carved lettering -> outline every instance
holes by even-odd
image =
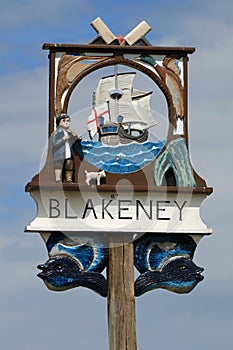
[[[53,198],[49,199],[49,218],[58,218],[60,216],[61,212],[59,208],[60,204],[60,202],[56,199]]]
[[[141,207],[143,211],[149,219],[150,220],[152,220],[152,214],[153,202],[154,201],[150,200],[150,206],[149,210],[150,209],[149,213],[148,213],[143,205],[140,200],[136,200],[136,220],[139,220],[139,207]]]
[[[170,218],[166,217],[160,217],[160,212],[164,212],[166,210],[165,208],[161,208],[160,205],[161,204],[169,204],[170,202],[171,201],[166,201],[162,200],[160,201],[156,201],[157,206],[156,207],[156,214],[157,220],[170,220]]]
[[[107,209],[107,208],[112,202],[112,200],[108,200],[110,201],[105,205],[105,201],[106,200],[102,199],[102,219],[105,219],[105,211],[111,219],[115,219],[114,218],[111,214]]]
[[[97,217],[94,207],[93,203],[91,199],[88,199],[86,204],[85,207],[83,214],[82,219],[85,219],[86,215],[88,210],[91,210],[92,211],[95,218],[96,220],[97,218]]]
[[[72,216],[68,215],[68,199],[65,199],[65,218],[70,219],[75,219],[79,217],[77,216]]]
[[[128,211],[129,209],[129,207],[122,207],[122,204],[126,204],[130,205],[131,203],[131,201],[129,200],[119,200],[118,203],[118,218],[121,219],[126,219],[130,220],[133,218],[130,216],[121,216],[123,215],[122,212],[123,211]]]
[[[187,202],[188,201],[184,201],[181,207],[179,205],[175,199],[174,202],[175,204],[179,210],[179,214],[180,214],[179,220],[182,221],[183,219],[182,214],[182,210]]]
[[[114,212],[115,205],[111,204],[115,201],[111,199],[110,200],[102,199],[100,203],[93,202],[90,198],[83,202],[83,206],[73,204],[71,208],[68,197],[62,202],[55,198],[49,198],[49,208],[48,206],[49,217],[54,219],[62,217],[66,219],[87,219],[90,214],[97,220],[105,220],[109,218],[112,220],[146,220],[144,219],[153,220],[171,220],[168,214],[169,213],[168,209],[171,207],[177,208],[179,221],[183,221],[183,210],[188,201],[183,201],[181,204],[176,201],[160,200],[155,201],[150,200],[145,203],[139,199],[135,199],[135,202],[127,199],[118,199],[116,203],[118,207],[118,212]],[[100,206],[100,217],[96,216],[99,212],[95,209]]]

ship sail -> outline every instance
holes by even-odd
[[[134,93],[132,97],[132,103],[135,109],[142,117],[147,129],[157,124],[157,123],[154,117],[152,116],[150,106],[150,102],[151,96],[153,92],[152,91],[147,93],[137,90],[138,91],[134,91]],[[145,128],[143,124],[144,123],[140,124],[142,125],[138,124],[137,127],[139,130]]]
[[[95,97],[95,105],[100,105],[104,103],[108,100],[110,100],[110,97],[109,92],[115,89],[115,75],[105,77],[101,78],[96,88]],[[127,102],[131,101],[131,99],[133,88],[133,84],[135,76],[136,73],[132,72],[133,73],[122,73],[117,75],[117,79],[118,87],[123,93],[121,100],[123,102]]]
[[[147,138],[148,134],[148,129],[157,124],[151,113],[150,106],[150,101],[152,92],[146,92],[133,88],[136,72],[118,73],[115,71],[114,75],[101,78],[97,85],[94,95],[93,108],[92,114],[88,118],[87,126],[91,139],[97,132],[101,131],[100,128],[104,125],[105,135],[107,132],[106,125],[120,125],[120,129],[115,129],[117,133],[121,130],[120,136],[127,138],[127,132],[129,133],[128,138],[130,143],[134,140],[139,142],[136,137],[132,136],[132,131],[139,133],[141,141],[145,139],[141,136],[144,131]],[[111,127],[111,133],[108,134],[113,134],[113,128]],[[103,117],[101,122],[99,117]]]

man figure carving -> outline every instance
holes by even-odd
[[[73,159],[73,151],[72,147],[74,143],[81,140],[75,132],[70,129],[70,117],[66,114],[61,114],[56,120],[56,124],[57,128],[54,132],[52,136],[53,154],[55,174],[55,179],[57,183],[62,182],[62,174],[64,169],[65,175],[65,181],[68,183],[73,183],[74,162]]]

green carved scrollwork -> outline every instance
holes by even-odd
[[[196,183],[193,175],[193,171],[190,162],[187,148],[186,143],[184,138],[179,138],[171,141],[166,147],[165,151],[160,155],[156,161],[154,171],[154,176],[155,182],[157,186],[164,186],[164,179],[166,178],[166,174],[169,170],[173,170],[175,186],[187,187],[191,186],[192,187],[196,187]]]

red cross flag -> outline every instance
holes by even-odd
[[[104,116],[108,118],[109,120],[109,114],[108,107],[107,103],[104,103],[104,104],[97,106],[94,107],[91,114],[88,118],[87,124],[87,128],[89,132],[91,137],[93,138],[96,133],[97,133],[99,125],[99,117],[103,117]]]

